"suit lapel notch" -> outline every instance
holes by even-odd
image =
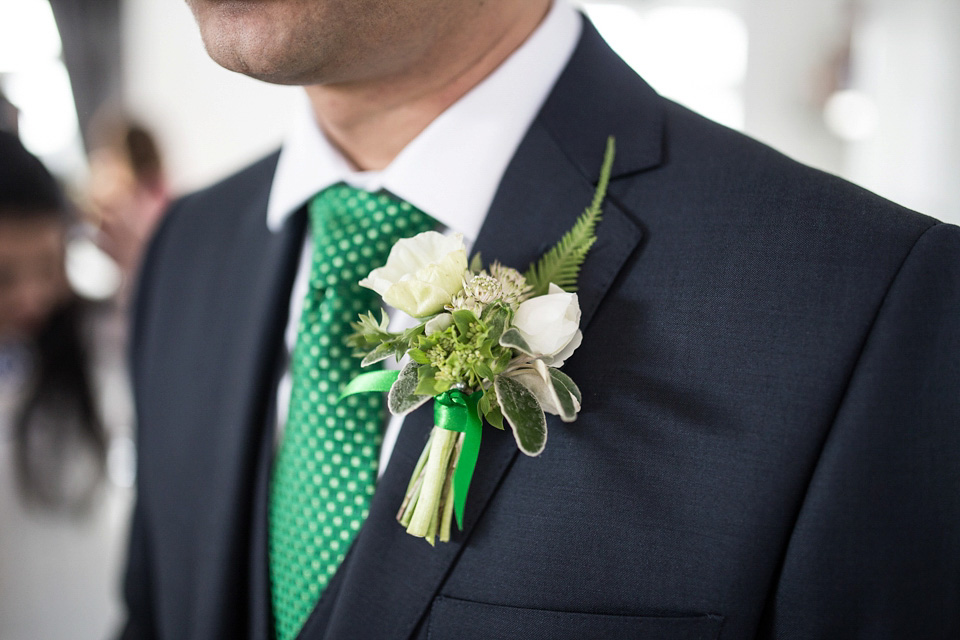
[[[665,121],[662,98],[610,49],[589,20],[584,16],[581,38],[568,64],[541,110],[538,121],[555,139],[583,176],[595,185],[598,180],[607,137],[615,137],[617,152],[611,175],[614,179],[656,167],[663,162]],[[598,75],[598,67],[606,72]]]
[[[595,188],[543,124],[537,121],[528,133],[506,174],[475,245],[487,265],[494,259],[523,271],[548,251],[575,223],[577,218],[592,201]],[[597,240],[582,266],[578,281],[578,296],[581,309],[581,328],[585,328],[625,263],[639,245],[643,235],[641,227],[613,196],[608,195],[604,202],[601,222],[597,227]],[[615,191],[617,186],[612,183],[610,190]]]

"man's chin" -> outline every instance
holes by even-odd
[[[311,56],[286,43],[290,41],[289,33],[277,28],[278,23],[271,21],[267,11],[245,11],[229,9],[222,6],[247,5],[252,3],[231,1],[220,4],[206,0],[190,0],[205,48],[211,59],[223,68],[272,84],[289,85],[313,84],[316,75],[313,70]]]
[[[314,69],[302,69],[293,68],[289,65],[278,65],[268,64],[262,59],[251,60],[239,58],[234,56],[222,61],[211,55],[215,62],[226,69],[266,83],[285,86],[301,86],[325,84],[324,74]]]

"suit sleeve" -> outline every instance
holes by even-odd
[[[938,223],[920,237],[892,282],[865,343],[807,489],[761,629],[760,638],[783,639],[960,639],[960,228]]]
[[[142,471],[144,465],[138,464],[136,500],[130,531],[123,591],[126,608],[126,618],[120,634],[121,640],[150,640],[158,636],[156,629],[154,594],[152,586],[154,573],[151,563],[150,535],[145,513],[144,496],[149,490],[149,480]],[[132,317],[130,364],[135,402],[138,414],[137,427],[137,459],[142,462],[149,453],[144,451],[144,432],[148,423],[139,415],[144,391],[141,372],[146,365],[144,361],[144,338],[150,322],[150,304],[152,283],[161,251],[178,208],[176,202],[166,213],[146,252],[138,278]]]

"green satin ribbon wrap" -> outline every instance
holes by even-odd
[[[353,394],[369,392],[388,392],[398,377],[400,372],[395,370],[383,370],[364,373],[357,376],[347,384],[341,393],[340,399]]]
[[[434,397],[434,426],[450,431],[461,432],[465,434],[453,480],[454,510],[459,529],[463,531],[463,520],[467,495],[479,454],[482,432],[482,421],[479,413],[478,404],[483,395],[483,391],[467,394],[458,390],[450,390]],[[399,371],[391,370],[364,373],[354,378],[342,391],[341,398],[357,393],[376,392],[388,392],[399,375]]]
[[[483,394],[483,390],[468,395],[458,390],[451,390],[434,397],[434,421],[436,426],[448,430],[465,433],[460,455],[453,478],[454,509],[459,529],[463,531],[463,517],[467,495],[479,454],[482,431],[482,421],[479,414],[478,404]]]

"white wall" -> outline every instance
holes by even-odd
[[[960,221],[960,51],[960,0],[863,0],[864,20],[854,32],[853,84],[873,98],[881,114],[880,126],[871,139],[856,143],[843,142],[828,131],[823,119],[822,103],[829,89],[831,63],[847,36],[844,0],[603,0],[641,8],[669,5],[723,6],[741,13],[749,30],[748,66],[742,89],[746,132],[803,162],[843,176],[910,207],[954,222]],[[198,188],[236,169],[278,145],[291,102],[299,89],[267,85],[221,69],[206,56],[189,10],[181,0],[125,0],[125,30],[126,83],[128,103],[160,132],[177,190]]]
[[[190,10],[182,0],[127,0],[123,6],[125,98],[129,109],[157,131],[176,192],[182,192],[208,184],[247,164],[277,146],[285,129],[286,115],[297,88],[268,85],[225,70],[212,62],[205,52]]]
[[[872,190],[904,205],[953,223],[960,223],[960,3],[956,0],[875,0],[869,4],[855,42],[855,86],[875,100],[881,116],[878,131],[870,140],[850,146],[845,165],[845,176]]]
[[[744,90],[746,116],[745,131],[750,135],[784,152],[800,161],[832,173],[843,173],[843,144],[827,130],[823,119],[820,101],[830,61],[835,54],[843,36],[843,0],[755,0],[744,4],[743,11],[750,37],[747,75]]]

